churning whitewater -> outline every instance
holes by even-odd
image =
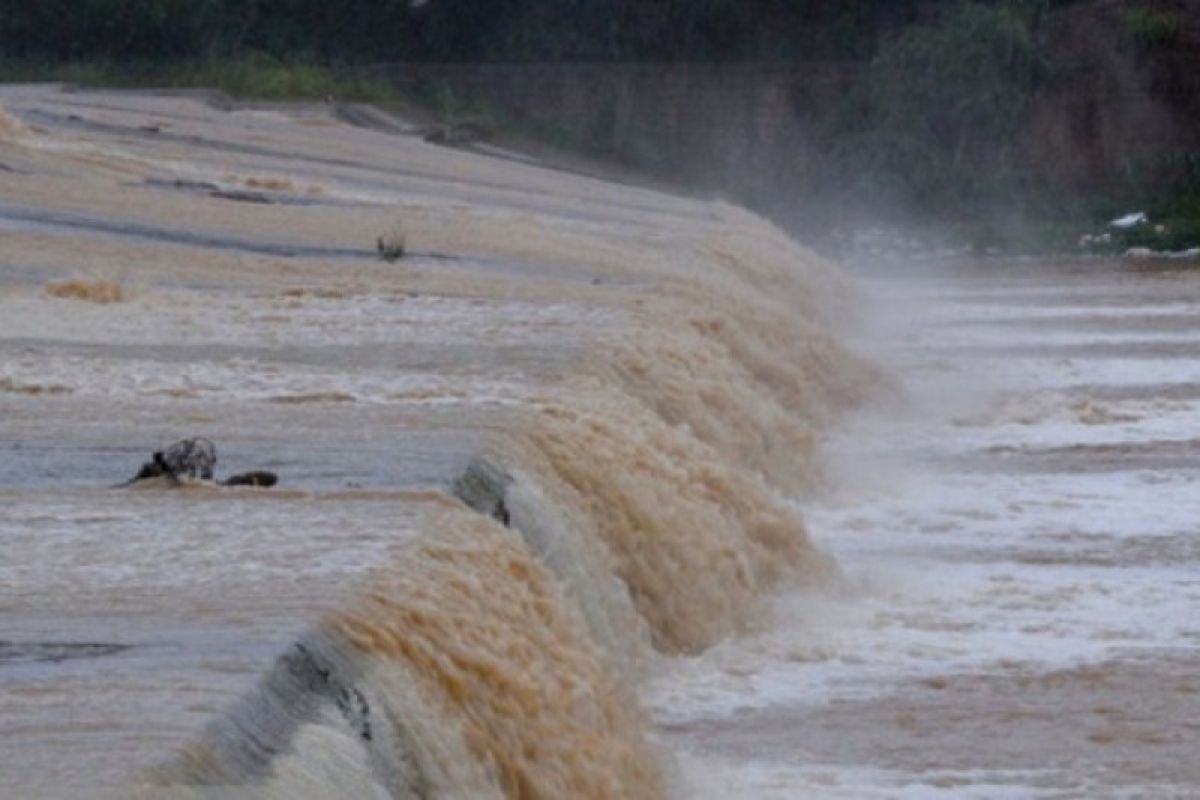
[[[0,291],[3,535],[2,778],[5,796],[72,796],[106,790],[120,796],[655,798],[682,791],[687,780],[638,699],[665,660],[697,655],[752,625],[772,588],[834,586],[839,569],[809,539],[792,497],[822,482],[817,450],[823,429],[881,386],[879,373],[838,343],[855,293],[829,266],[761,220],[735,208],[569,174],[498,155],[459,151],[341,122],[336,107],[227,108],[203,98],[6,87],[0,137],[4,261]],[[280,475],[278,488],[105,489],[153,450],[193,435],[217,442],[222,463],[252,464]],[[403,237],[405,256],[380,260],[376,245]]]

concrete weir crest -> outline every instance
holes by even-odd
[[[301,633],[246,695],[207,727],[199,742],[153,773],[151,781],[185,797],[222,798],[235,791],[239,797],[273,797],[300,781],[307,790],[342,787],[344,780],[365,788],[369,797],[414,799],[445,796],[449,760],[470,760],[453,731],[442,741],[430,743],[433,711],[402,667],[385,664],[352,645],[333,626],[319,622]],[[450,484],[449,493],[480,514],[508,528],[556,578],[609,669],[629,671],[637,666],[649,642],[624,585],[587,551],[585,532],[577,530],[527,475],[510,472],[493,457],[476,457]],[[478,777],[480,768],[472,764],[460,770]]]

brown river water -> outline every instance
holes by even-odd
[[[371,129],[336,105],[232,108],[203,97],[7,86],[0,95],[0,797],[502,798],[1187,796],[1200,790],[1200,625],[1196,405],[1200,397],[1200,279],[1184,266],[1029,262],[853,278],[742,209],[547,168],[507,153],[447,149],[409,133]],[[276,489],[146,486],[115,490],[153,450],[188,435],[216,442],[219,477],[254,468],[279,473]],[[405,257],[380,260],[375,243],[403,232]]]

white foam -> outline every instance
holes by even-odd
[[[1200,472],[1162,467],[1193,447],[1197,402],[1148,398],[1097,401],[1063,390],[1083,384],[1135,387],[1191,382],[1200,372],[1200,359],[1063,359],[1050,356],[978,358],[978,345],[1040,342],[1040,334],[1026,331],[1010,338],[1004,326],[980,326],[951,344],[944,339],[945,330],[926,326],[919,337],[893,337],[888,360],[909,383],[916,413],[894,412],[860,420],[827,443],[834,491],[803,504],[812,537],[836,557],[848,576],[846,589],[832,598],[796,592],[776,599],[764,628],[694,659],[678,661],[648,692],[648,703],[667,736],[686,752],[702,739],[670,731],[736,729],[740,719],[770,718],[782,709],[813,712],[851,702],[876,702],[946,676],[1035,675],[1109,660],[1195,647],[1200,638],[1200,593],[1192,531],[1200,514]],[[697,796],[814,797],[1026,797],[1044,785],[1092,786],[1092,775],[1065,767],[1050,778],[1036,770],[955,772],[878,768],[872,762],[823,765],[800,754],[788,762],[702,747],[682,760]],[[1068,333],[1046,336],[1047,344],[1083,343],[1116,346],[1146,337]],[[962,318],[957,307],[939,318]]]

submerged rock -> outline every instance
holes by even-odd
[[[241,473],[219,483],[224,486],[239,486],[270,487],[275,485],[278,479],[276,474],[268,471],[249,471],[251,472]]]
[[[134,477],[118,486],[147,485],[151,481],[170,486],[179,486],[184,478],[212,482],[222,486],[272,487],[278,482],[277,474],[267,471],[252,471],[235,475],[226,480],[216,481],[214,477],[217,455],[215,445],[208,439],[196,437],[178,441],[163,450],[154,452],[149,462],[145,462]]]
[[[507,527],[511,524],[511,515],[505,501],[506,492],[513,481],[512,477],[500,467],[485,458],[476,458],[454,482],[452,490],[453,494],[474,510],[494,519]]]

